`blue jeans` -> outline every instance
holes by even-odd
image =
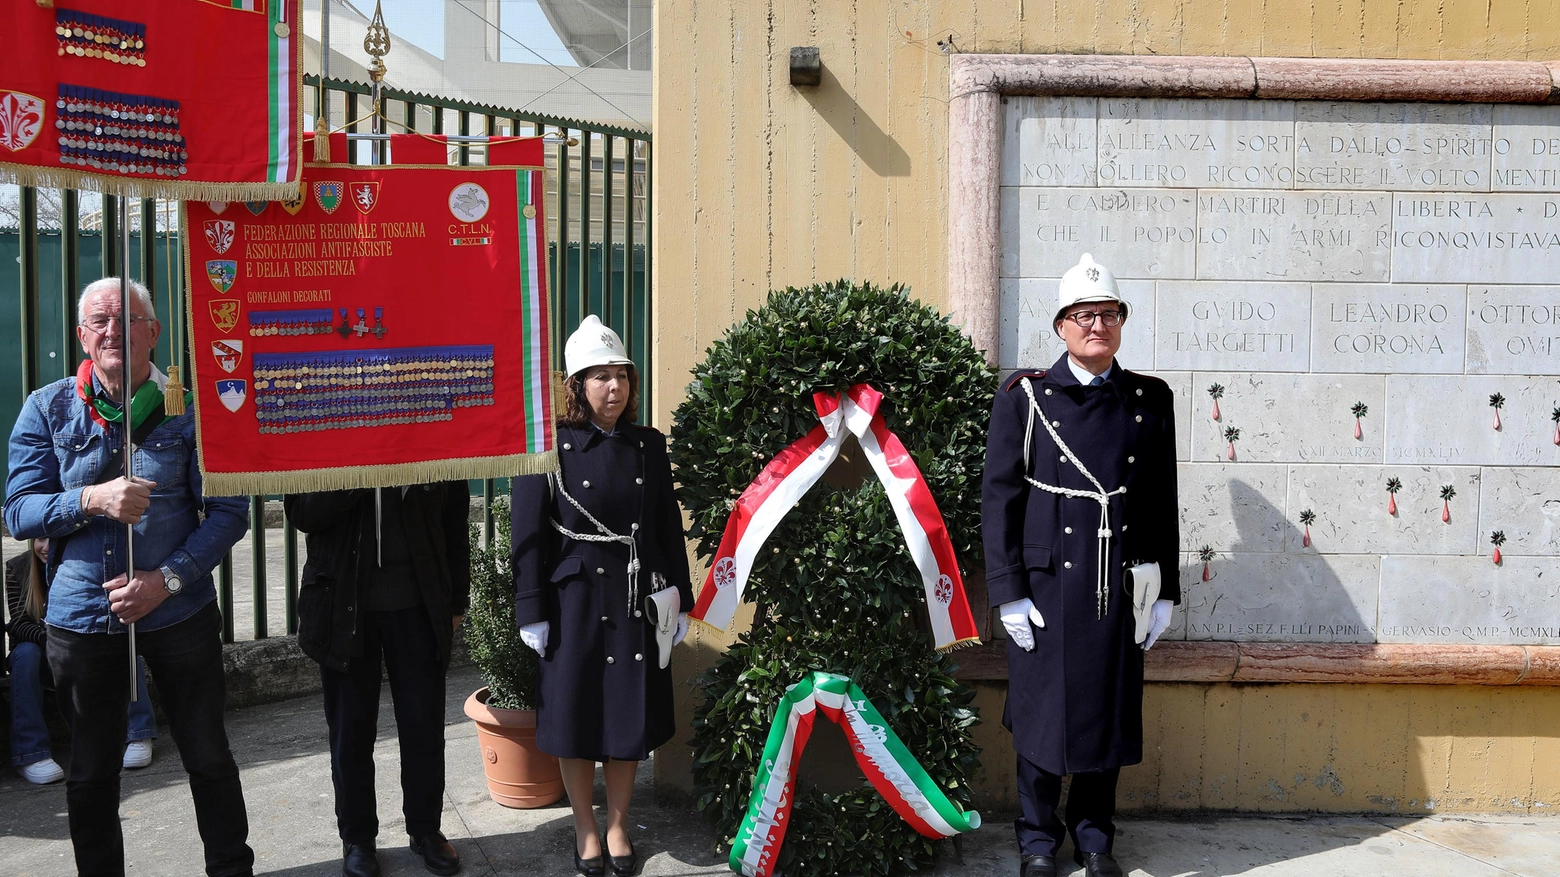
[[[220,615],[213,600],[186,619],[164,628],[137,632],[137,648],[159,681],[160,698],[187,774],[209,877],[251,877],[254,855],[247,843],[248,825],[239,772],[230,749],[224,725],[225,687]],[[120,776],[130,686],[123,670],[127,647],[125,636],[101,633],[81,634],[50,626],[48,659],[56,681],[59,702],[72,734],[72,750],[65,791],[70,830],[79,877],[121,877],[125,874],[123,837],[119,812]]]
[[[10,748],[12,767],[21,767],[41,761],[51,756],[50,742],[43,706],[45,689],[53,687],[52,674],[47,666],[45,648],[30,642],[21,642],[14,645],[10,658],[12,717]],[[128,706],[126,741],[157,738],[155,718],[147,693],[144,660],[138,660],[137,671],[138,700]]]

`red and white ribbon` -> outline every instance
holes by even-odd
[[[691,616],[724,631],[731,623],[755,559],[770,534],[838,457],[847,435],[855,435],[870,465],[883,484],[906,539],[907,547],[922,576],[936,649],[943,651],[979,641],[945,522],[916,464],[896,434],[887,428],[879,412],[882,394],[867,384],[856,384],[843,394],[815,393],[814,401],[821,423],[777,455],[739,496]]]

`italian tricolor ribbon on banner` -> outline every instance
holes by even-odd
[[[813,400],[821,423],[779,453],[738,497],[691,617],[724,631],[731,624],[756,557],[769,535],[838,457],[847,435],[855,435],[870,465],[884,485],[903,532],[910,554],[921,574],[937,651],[945,651],[980,642],[944,519],[917,465],[896,434],[888,429],[879,411],[883,394],[865,383],[851,386],[844,394],[816,392]]]
[[[844,676],[816,670],[786,691],[775,715],[745,815],[739,826],[729,860],[730,869],[748,877],[768,877],[773,872],[789,821],[794,797],[795,772],[819,711],[842,728],[867,779],[902,818],[921,835],[932,838],[947,838],[976,829],[982,824],[978,811],[966,811],[944,795],[856,684]]]

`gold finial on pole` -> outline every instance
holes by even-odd
[[[382,80],[386,71],[382,58],[389,53],[391,46],[390,34],[384,22],[380,3],[376,0],[375,12],[364,39],[364,51],[373,58],[368,68],[371,79],[376,83]]]

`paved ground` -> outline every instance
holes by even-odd
[[[1162,877],[1367,875],[1371,877],[1537,877],[1560,876],[1560,819],[1497,817],[1479,818],[1261,817],[1221,815],[1180,818],[1124,818],[1116,853],[1134,876]],[[324,723],[317,696],[231,712],[228,726],[243,773],[259,873],[292,877],[339,875],[339,847],[335,836]],[[447,706],[448,778],[444,825],[472,875],[571,875],[572,827],[565,804],[534,811],[511,811],[494,804],[487,796],[472,726],[461,712],[462,701],[480,682],[469,667],[453,673]],[[130,875],[199,875],[203,869],[189,797],[174,745],[166,736],[159,740],[153,766],[125,776],[123,803]],[[35,788],[7,770],[0,778],[0,874],[9,877],[63,877],[74,874],[61,784]],[[639,849],[647,856],[644,875],[727,874],[713,836],[697,813],[654,806],[646,766],[634,811]],[[425,874],[405,847],[396,781],[397,751],[386,703],[379,747],[382,863],[387,876]],[[1007,814],[989,813],[984,828],[967,837],[964,866],[947,861],[937,875],[1013,875],[1018,871]]]

